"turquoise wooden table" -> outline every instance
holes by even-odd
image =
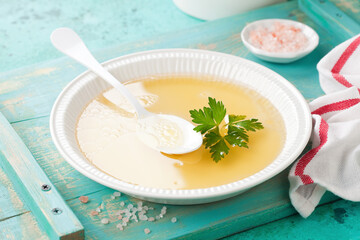
[[[154,222],[143,221],[132,223],[123,231],[117,229],[116,212],[122,208],[121,204],[135,204],[139,201],[126,195],[113,198],[114,191],[88,179],[76,171],[62,159],[52,143],[48,126],[50,110],[54,101],[65,85],[86,69],[58,53],[49,43],[49,35],[53,29],[64,25],[74,28],[82,37],[99,60],[103,61],[125,54],[143,50],[178,47],[207,49],[241,56],[259,63],[279,73],[293,83],[309,101],[323,94],[317,80],[316,63],[336,45],[360,31],[360,2],[356,0],[307,0],[291,1],[227,18],[209,22],[198,20],[182,13],[169,0],[135,1],[128,0],[100,2],[92,2],[64,0],[55,4],[44,1],[24,1],[2,1],[0,11],[0,166],[0,239],[117,239],[121,238],[130,239],[212,239],[225,237],[231,239],[360,239],[360,204],[342,200],[329,193],[324,196],[320,205],[308,219],[302,219],[295,211],[289,202],[288,191],[287,171],[239,196],[215,203],[192,206],[169,206],[165,217]],[[252,55],[242,44],[239,34],[246,23],[259,19],[275,17],[293,19],[306,23],[315,29],[320,37],[319,47],[307,57],[291,64],[282,65],[263,62]],[[145,202],[159,212],[163,205]],[[79,196],[89,196],[89,202],[85,204],[79,201]],[[96,217],[90,213],[103,205],[102,211]],[[109,224],[100,223],[103,218],[111,219]],[[149,228],[152,232],[146,236],[144,228]],[[177,223],[171,223],[171,217],[177,217]]]

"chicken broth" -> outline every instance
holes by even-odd
[[[228,114],[245,115],[249,118],[256,118],[263,123],[264,129],[254,132],[249,132],[249,148],[231,147],[228,155],[217,163],[212,160],[209,150],[203,146],[191,153],[180,155],[166,155],[149,147],[139,140],[135,132],[137,122],[135,110],[115,89],[106,90],[88,104],[79,118],[76,131],[76,136],[81,150],[88,161],[102,171],[118,179],[130,183],[148,187],[172,189],[191,189],[213,187],[237,181],[252,175],[263,169],[273,161],[281,151],[285,138],[285,130],[283,121],[279,113],[271,103],[256,92],[238,84],[221,81],[216,81],[207,77],[163,76],[133,81],[126,84],[127,88],[131,91],[150,112],[172,114],[191,121],[189,110],[202,108],[207,105],[209,96],[224,103]]]

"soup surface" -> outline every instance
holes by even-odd
[[[264,129],[254,132],[249,132],[250,139],[248,148],[231,147],[229,154],[217,164],[212,159],[208,149],[203,147],[191,153],[180,155],[165,155],[149,147],[137,138],[135,131],[137,121],[135,112],[131,105],[114,89],[107,90],[89,103],[80,116],[77,127],[76,135],[81,150],[88,160],[100,170],[121,180],[134,184],[150,187],[172,189],[190,189],[211,187],[226,184],[243,179],[263,169],[275,159],[281,150],[285,139],[285,129],[281,116],[268,100],[262,97],[254,91],[233,83],[212,80],[206,77],[153,77],[127,83],[128,88],[144,105],[150,112],[172,114],[191,120],[189,110],[202,108],[208,104],[208,97],[212,97],[219,101],[223,101],[228,114],[245,115],[249,118],[256,118],[263,123]]]

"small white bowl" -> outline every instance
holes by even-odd
[[[86,105],[103,91],[109,88],[108,84],[91,72],[87,71],[77,77],[66,86],[54,104],[50,118],[50,131],[56,147],[65,160],[81,173],[97,182],[135,197],[146,200],[163,203],[174,204],[195,204],[215,201],[227,198],[245,191],[269,179],[287,168],[299,155],[306,145],[310,136],[312,124],[308,104],[301,94],[292,84],[276,73],[266,67],[242,58],[226,54],[202,50],[186,49],[164,49],[137,53],[113,59],[103,64],[116,78],[123,82],[135,79],[141,79],[148,76],[163,74],[170,75],[178,74],[195,75],[209,75],[228,82],[245,86],[256,91],[271,102],[277,109],[283,118],[286,131],[286,138],[283,148],[274,161],[262,170],[253,175],[235,182],[223,185],[200,189],[178,190],[145,187],[128,183],[115,178],[98,169],[87,160],[81,152],[77,143],[75,132],[78,118]]]
[[[319,41],[319,37],[317,33],[310,27],[300,22],[295,21],[291,20],[281,19],[265,19],[263,20],[256,21],[249,24],[242,30],[241,35],[242,40],[245,46],[257,57],[266,61],[278,63],[289,63],[297,60],[307,55],[315,49],[318,45]],[[308,38],[308,46],[301,50],[294,52],[280,52],[282,53],[274,52],[269,52],[258,48],[251,44],[249,40],[249,36],[251,31],[261,26],[267,28],[273,25],[276,21],[287,25],[291,25],[298,28],[302,30],[303,34]]]

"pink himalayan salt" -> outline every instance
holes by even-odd
[[[80,196],[79,198],[80,202],[81,202],[86,204],[89,200],[88,196]]]
[[[91,214],[93,216],[99,215],[99,212],[95,211],[91,211],[90,215]]]
[[[290,24],[283,24],[279,22],[275,22],[273,25],[268,28],[260,26],[251,31],[249,37],[250,43],[256,47],[269,52],[295,52],[304,49],[308,44],[308,40],[306,36],[302,32],[300,28],[295,27]]]

